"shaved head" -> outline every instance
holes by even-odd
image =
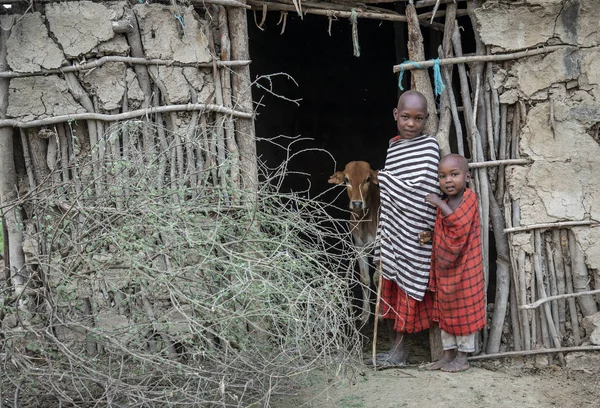
[[[443,156],[440,161],[439,165],[441,166],[443,164],[451,162],[456,163],[465,173],[470,171],[469,170],[468,163],[466,158],[458,154],[448,154],[450,155]]]
[[[410,104],[417,103],[421,105],[421,110],[427,114],[428,112],[428,107],[427,100],[423,94],[417,91],[409,90],[401,95],[398,101],[397,109],[401,110],[404,105],[408,102]]]

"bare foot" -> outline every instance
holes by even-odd
[[[441,359],[431,363],[426,366],[425,367],[426,370],[431,370],[429,371],[437,370],[441,369],[447,365],[453,360],[449,357],[444,356]]]
[[[431,363],[426,366],[425,369],[432,371],[441,369],[452,361],[454,360],[455,356],[454,350],[445,350],[441,359]]]
[[[405,349],[401,348],[403,349],[397,350],[399,349],[393,349],[388,352],[388,358],[392,360],[393,361],[403,364],[405,364],[407,360],[408,354]]]
[[[470,367],[468,362],[466,353],[458,353],[455,359],[440,369],[445,372],[452,372],[452,373],[464,371]]]

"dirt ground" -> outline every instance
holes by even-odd
[[[600,399],[600,376],[590,373],[570,371],[553,366],[543,369],[532,369],[515,366],[506,366],[499,363],[476,363],[468,371],[454,374],[427,371],[415,366],[401,369],[389,369],[375,372],[366,367],[350,380],[330,380],[328,388],[322,391],[322,384],[300,392],[295,396],[282,402],[281,407],[356,408],[385,408],[408,407],[431,408],[473,407],[492,408],[516,407],[520,408],[561,407],[598,407]]]
[[[313,374],[305,387],[295,393],[272,403],[273,407],[290,408],[294,407],[319,408],[394,408],[398,407],[433,408],[475,407],[488,408],[519,408],[566,407],[583,408],[600,406],[600,366],[588,362],[589,367],[571,369],[548,364],[545,356],[472,362],[469,370],[459,373],[431,372],[422,368],[430,360],[426,336],[412,339],[408,344],[411,354],[408,367],[386,369],[375,372],[371,367],[359,364],[351,375],[345,377],[331,378],[318,374]],[[370,357],[370,345],[366,344],[362,354],[366,357]],[[381,350],[386,348],[384,339]]]

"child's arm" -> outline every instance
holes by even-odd
[[[448,216],[454,212],[449,205],[438,196],[439,195],[433,194],[428,194],[425,199],[426,202],[432,205],[437,208],[439,208],[444,216]]]

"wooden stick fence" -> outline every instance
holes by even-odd
[[[457,147],[461,153],[471,157],[470,168],[473,174],[473,187],[480,198],[480,209],[485,265],[495,260],[490,259],[488,231],[493,231],[497,257],[496,280],[496,294],[489,302],[495,304],[489,333],[483,332],[483,348],[486,354],[470,360],[541,354],[549,354],[549,362],[555,355],[564,363],[564,353],[584,349],[564,347],[568,344],[579,346],[582,340],[580,329],[582,316],[590,315],[597,310],[592,297],[600,292],[597,282],[592,283],[595,276],[588,271],[580,245],[569,228],[595,226],[599,221],[590,220],[551,222],[529,225],[521,225],[521,205],[518,198],[513,196],[505,172],[509,166],[531,165],[533,161],[520,155],[520,138],[521,128],[527,120],[527,107],[519,101],[513,104],[501,104],[494,80],[495,66],[507,69],[506,62],[566,49],[568,45],[559,45],[503,54],[491,54],[491,48],[485,46],[475,33],[477,49],[475,55],[462,55],[462,40],[453,13],[456,4],[450,3],[446,8],[446,22],[444,32],[444,46],[438,52],[446,90],[440,97],[440,126],[436,136],[442,148]],[[392,71],[423,69],[434,66],[434,61],[415,58],[408,54],[412,62],[395,65]],[[509,319],[512,352],[498,353],[505,334],[505,321]],[[429,95],[430,90],[411,76],[412,88]],[[468,3],[467,10],[475,25],[473,9],[477,1]],[[458,82],[454,88],[452,82],[454,66],[458,71]],[[453,92],[460,89],[461,107],[456,102]],[[446,2],[431,1],[415,3],[435,6]],[[451,121],[455,124],[456,132],[450,137]],[[462,144],[462,129],[467,131],[464,144]],[[448,140],[458,134],[461,140]],[[599,346],[584,350],[600,350]],[[486,271],[486,288],[489,279]]]

